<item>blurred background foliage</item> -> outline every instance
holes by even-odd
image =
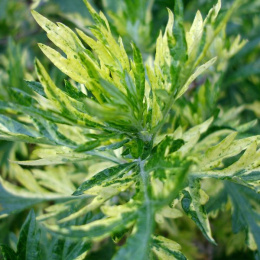
[[[209,50],[220,56],[216,67],[193,83],[187,95],[179,100],[172,111],[172,120],[188,127],[204,121],[209,115],[221,113],[219,126],[236,127],[260,116],[260,0],[249,0],[243,2],[233,13],[227,26],[221,33],[221,37],[215,39],[215,47]],[[55,83],[61,87],[65,76],[47,60],[38,47],[37,42],[51,44],[45,34],[32,18],[30,10],[35,9],[43,15],[53,21],[59,21],[73,28],[78,27],[87,34],[91,34],[88,28],[92,22],[89,14],[82,0],[0,0],[0,100],[12,101],[19,91],[31,95],[31,90],[24,80],[36,80],[33,63],[36,56],[44,63]],[[166,7],[172,8],[172,0],[91,0],[90,3],[98,10],[102,10],[109,18],[115,36],[122,36],[126,49],[130,51],[130,44],[133,40],[148,62],[155,51],[155,42],[160,30],[166,25],[168,16]],[[218,198],[209,201],[207,207],[212,216],[211,222],[214,236],[218,242],[218,247],[214,247],[206,241],[190,219],[182,218],[157,226],[167,235],[182,245],[184,254],[190,259],[253,259],[253,253],[245,247],[245,233],[233,234],[231,223],[231,209],[229,204],[218,214],[214,210],[213,203],[223,203]],[[8,180],[14,184],[24,186],[21,176],[21,167],[10,163],[10,160],[24,160],[31,159],[34,146],[21,143],[0,141],[0,165],[2,178]],[[11,217],[0,219],[0,243],[15,245],[19,231],[28,211],[24,210]],[[40,167],[36,169],[39,178],[41,171],[60,172],[59,178],[67,178],[70,183],[65,187],[70,187],[77,182],[77,178],[90,171],[91,163],[85,162],[66,166],[52,166]],[[216,1],[212,0],[184,0],[185,12],[185,26],[189,26],[193,19],[198,8],[204,17],[208,11]],[[109,239],[97,251],[92,253],[88,259],[109,259],[114,250],[113,244]],[[238,34],[249,41],[240,48],[235,56],[232,47]],[[226,0],[222,2],[221,16],[225,14],[233,5],[233,1]],[[260,134],[260,126],[258,122],[251,132]],[[216,185],[211,184],[204,189],[210,194],[212,188],[217,189]],[[0,189],[0,203],[5,198]],[[212,96],[213,89],[218,89],[217,95]],[[40,210],[44,207],[39,203],[36,210]],[[188,107],[183,99],[190,100]],[[205,95],[210,98],[205,99]]]

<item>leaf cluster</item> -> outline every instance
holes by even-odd
[[[0,245],[4,259],[87,259],[95,256],[95,247],[102,247],[102,243],[113,243],[113,251],[108,259],[187,259],[181,245],[181,240],[174,241],[176,235],[171,229],[178,220],[185,217],[195,224],[207,242],[217,246],[208,216],[215,216],[225,209],[232,212],[232,225],[234,233],[245,231],[247,246],[259,257],[260,240],[259,213],[259,196],[260,136],[250,134],[250,129],[256,124],[256,120],[241,125],[237,119],[245,107],[224,109],[218,106],[220,87],[229,68],[229,60],[247,44],[237,36],[228,46],[229,38],[225,33],[228,20],[242,5],[244,1],[236,0],[228,11],[219,17],[221,2],[212,7],[204,19],[198,10],[190,27],[185,26],[182,0],[176,0],[173,12],[168,8],[168,22],[164,30],[160,31],[153,49],[152,44],[144,39],[149,38],[152,12],[152,1],[132,1],[125,1],[110,13],[113,28],[102,12],[97,12],[89,2],[84,1],[93,22],[85,31],[81,28],[74,31],[62,23],[54,23],[37,12],[31,11],[35,20],[46,33],[53,45],[38,44],[45,55],[66,77],[62,85],[55,83],[43,64],[38,60],[34,61],[38,80],[25,80],[23,88],[12,87],[0,102],[0,140],[27,143],[34,147],[29,160],[19,160],[15,155],[9,168],[13,175],[0,179],[0,217],[5,218],[35,206],[36,214],[31,210],[21,229],[18,241],[11,247]],[[139,42],[139,36],[145,32],[143,42]],[[133,15],[126,13],[128,9],[133,11]],[[112,1],[107,1],[107,6],[112,5]],[[131,35],[132,41],[125,43]]]

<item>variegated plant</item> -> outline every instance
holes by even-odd
[[[36,144],[31,160],[14,162],[12,169],[21,188],[1,179],[1,215],[5,217],[41,202],[55,201],[54,205],[45,204],[38,208],[36,227],[34,211],[30,213],[21,233],[16,252],[5,246],[1,247],[7,260],[9,256],[21,259],[35,259],[40,256],[38,230],[52,234],[55,239],[43,259],[51,259],[59,246],[59,259],[85,259],[91,249],[90,243],[98,243],[111,235],[117,246],[113,259],[186,259],[179,244],[163,236],[160,227],[185,214],[194,221],[207,240],[216,245],[205,205],[209,198],[201,186],[206,181],[217,181],[230,199],[234,214],[238,214],[239,203],[244,203],[245,211],[237,222],[247,231],[249,247],[255,251],[260,248],[258,204],[252,207],[238,191],[254,194],[255,199],[259,200],[260,136],[243,136],[244,131],[254,124],[226,128],[217,115],[192,121],[190,125],[185,124],[182,119],[178,122],[172,116],[175,111],[182,118],[182,108],[178,102],[189,89],[192,82],[206,71],[213,71],[214,63],[225,65],[224,55],[219,62],[218,55],[216,38],[225,26],[229,17],[242,1],[237,1],[220,21],[216,19],[221,5],[220,1],[209,12],[204,20],[198,10],[190,30],[184,31],[182,0],[175,0],[174,14],[169,9],[169,20],[164,32],[157,37],[155,57],[150,56],[144,60],[137,46],[132,42],[132,53],[126,53],[122,38],[114,39],[109,24],[102,12],[98,14],[86,0],[85,3],[94,20],[90,36],[77,29],[77,34],[61,23],[55,24],[35,11],[31,12],[39,25],[47,32],[47,36],[61,51],[39,43],[42,51],[68,78],[63,86],[57,87],[40,61],[36,60],[35,65],[39,82],[28,81],[26,85],[36,93],[32,97],[21,90],[16,90],[15,103],[0,101],[0,139]],[[230,56],[246,44],[237,38],[230,51]],[[38,166],[27,169],[19,165]]]

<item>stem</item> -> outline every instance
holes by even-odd
[[[145,203],[144,201],[145,211],[144,216],[146,221],[145,222],[145,229],[151,231],[145,233],[146,235],[144,244],[148,245],[150,240],[152,231],[153,231],[154,221],[154,213],[152,201],[150,197],[149,190],[149,175],[146,171],[145,173],[144,165],[145,161],[144,160],[142,161],[140,157],[138,160],[140,169],[140,173],[143,187],[144,197]]]
[[[144,162],[146,161],[142,161],[140,157],[138,160],[139,164],[141,177],[143,186],[144,196],[145,200],[145,204],[150,205],[149,190],[149,186],[148,188],[149,182],[149,175],[145,172],[144,167]]]

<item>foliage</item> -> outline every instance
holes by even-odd
[[[9,245],[1,244],[3,259],[95,259],[99,251],[104,259],[198,259],[200,252],[186,249],[194,230],[193,222],[202,234],[200,238],[213,248],[221,241],[215,239],[217,231],[211,228],[210,216],[213,224],[223,215],[232,213],[233,233],[244,232],[247,246],[258,260],[260,250],[259,223],[259,174],[260,136],[253,134],[257,122],[254,117],[248,122],[241,116],[245,109],[256,112],[257,103],[240,104],[239,108],[226,105],[228,82],[236,82],[230,71],[236,56],[248,47],[246,40],[226,34],[227,22],[248,2],[236,0],[226,12],[220,13],[221,4],[220,0],[209,11],[204,19],[198,10],[190,27],[184,20],[184,7],[181,0],[175,0],[173,12],[168,8],[168,22],[164,29],[159,31],[156,39],[152,31],[154,19],[160,15],[152,1],[122,1],[118,6],[112,1],[102,1],[102,7],[110,17],[108,21],[103,12],[96,12],[97,5],[84,0],[88,13],[83,19],[84,11],[75,16],[67,13],[63,6],[62,19],[79,27],[75,32],[63,23],[54,23],[33,9],[32,15],[52,43],[39,44],[41,51],[64,75],[46,69],[48,62],[35,61],[35,74],[22,81],[26,70],[21,55],[20,47],[9,40],[9,57],[4,65],[0,111],[0,137],[6,150],[1,157],[11,159],[11,164],[2,159],[3,175],[0,179],[0,215],[3,220],[12,221],[12,217],[31,210],[20,230],[18,240],[13,233],[8,234]],[[184,242],[185,232],[175,227],[177,223],[190,226],[190,233]],[[41,7],[41,1],[35,1],[34,7]],[[79,17],[78,23],[72,20]],[[234,245],[235,250],[241,246]]]

